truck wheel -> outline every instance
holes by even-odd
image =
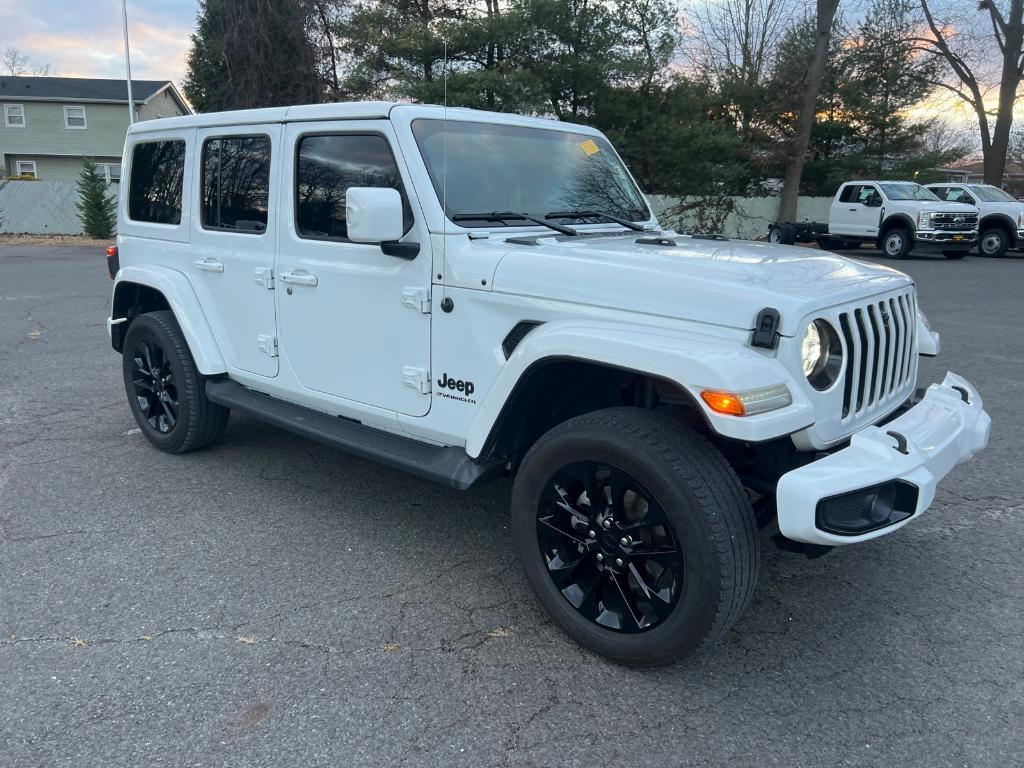
[[[131,410],[141,431],[154,446],[169,453],[181,453],[205,447],[220,439],[226,427],[230,410],[208,400],[205,395],[204,379],[198,371],[178,324],[170,310],[141,314],[132,322],[126,334],[122,356],[123,377]]]
[[[987,257],[1001,257],[1005,255],[1009,248],[1009,239],[1005,230],[1000,227],[994,227],[983,230],[980,234],[978,244],[978,251],[980,255]]]
[[[771,226],[769,233],[769,241],[774,244],[785,244],[790,245],[795,242],[796,232],[792,224],[788,223],[776,223]]]
[[[588,648],[622,663],[645,666],[670,663],[721,637],[733,625],[751,598],[759,565],[757,530],[749,500],[728,463],[708,441],[686,426],[660,414],[637,408],[612,408],[574,418],[547,432],[526,455],[515,482],[512,503],[513,544],[537,597],[564,630]]]
[[[884,235],[882,239],[881,249],[885,254],[891,258],[900,259],[905,258],[910,252],[913,244],[912,235],[908,228],[898,227],[891,230]]]
[[[962,259],[967,255],[967,250],[958,250],[956,251],[942,251],[945,258],[953,260]]]

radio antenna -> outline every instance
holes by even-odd
[[[443,44],[443,104],[442,169],[442,237],[441,250],[442,272],[442,298],[446,298],[446,289],[448,274],[446,253],[448,229],[447,224],[448,219],[447,198],[447,154],[448,136],[447,113],[448,58],[447,51],[447,36],[442,26]]]

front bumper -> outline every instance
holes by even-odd
[[[915,248],[919,250],[945,250],[949,251],[962,250],[968,250],[976,245],[978,234],[977,230],[957,231],[917,231],[915,238]]]
[[[856,543],[890,533],[923,513],[932,503],[938,483],[958,464],[971,458],[987,445],[991,423],[978,392],[963,378],[948,371],[941,384],[932,384],[919,402],[894,420],[881,426],[870,426],[853,435],[848,447],[783,475],[779,481],[776,494],[779,528],[784,537],[801,542],[830,546]],[[878,489],[892,497],[885,503],[910,505],[899,515],[894,513],[891,524],[880,519],[879,527],[860,533],[839,533],[823,522],[822,514],[828,514],[829,504],[857,503],[857,496],[864,497]]]

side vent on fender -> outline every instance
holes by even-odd
[[[520,321],[507,334],[502,343],[502,347],[506,360],[508,359],[525,336],[536,327],[542,324],[540,321]]]

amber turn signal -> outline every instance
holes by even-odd
[[[714,390],[705,390],[701,392],[701,397],[710,408],[717,413],[739,416],[745,415],[745,410],[741,399],[735,394],[727,392]]]

